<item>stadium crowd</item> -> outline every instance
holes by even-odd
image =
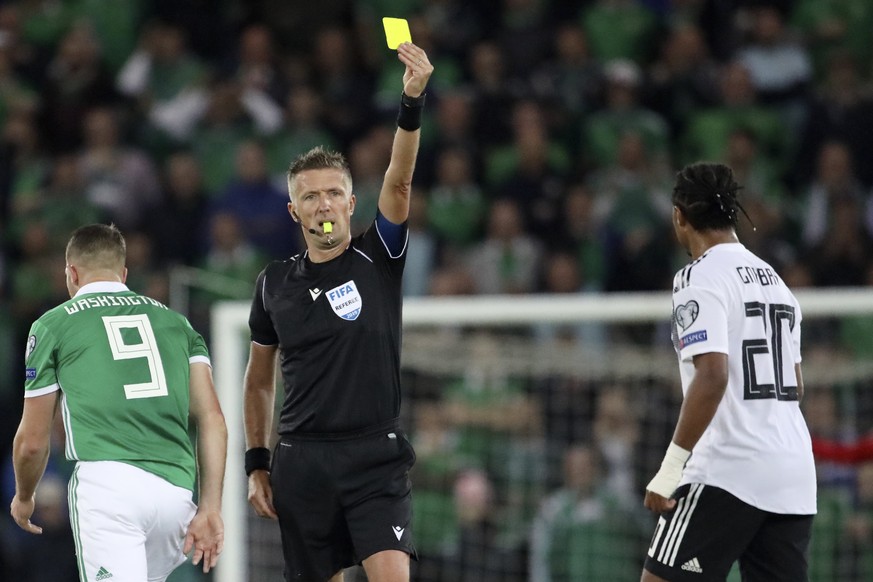
[[[392,141],[400,73],[382,35],[381,16],[408,17],[414,42],[426,50],[436,70],[430,82],[413,198],[405,295],[592,293],[669,289],[674,272],[686,262],[670,230],[670,190],[676,168],[696,160],[722,161],[733,167],[750,220],[740,220],[740,241],[777,268],[790,287],[873,286],[873,43],[873,2],[858,0],[331,0],[308,2],[217,0],[21,0],[0,2],[0,448],[5,460],[21,408],[22,363],[28,326],[44,311],[65,299],[63,245],[75,227],[94,221],[114,222],[128,238],[129,287],[167,303],[177,267],[198,268],[188,305],[193,324],[208,337],[208,306],[217,299],[248,299],[257,274],[269,260],[289,257],[302,249],[295,225],[285,214],[287,165],[293,157],[319,144],[345,152],[353,170],[359,229],[370,224]],[[423,485],[419,503],[453,505],[460,524],[449,540],[495,551],[421,562],[448,580],[493,580],[572,579],[597,553],[548,575],[554,544],[547,542],[549,527],[572,531],[573,487],[590,495],[603,457],[619,458],[638,445],[639,426],[622,426],[621,403],[591,392],[583,415],[592,428],[578,431],[607,450],[573,442],[570,425],[563,434],[562,461],[546,504],[527,513],[535,539],[521,551],[506,551],[482,513],[496,500],[512,498],[513,490],[492,491],[512,465],[464,467],[432,497]],[[853,543],[835,546],[821,572],[840,569],[840,581],[873,577],[873,473],[834,465],[822,473],[836,492],[821,503]],[[60,568],[9,531],[7,515],[0,530],[5,551],[0,552],[0,578],[19,581],[67,580],[60,573],[27,571],[21,563]],[[487,425],[448,401],[444,412],[419,411],[420,479],[443,460],[422,446],[431,428],[438,439],[447,419],[469,426]],[[641,563],[646,542],[632,517],[618,534],[608,524],[570,538],[594,548],[602,536],[632,541],[608,547]],[[626,468],[602,477],[616,495],[605,503],[639,510],[640,477]],[[828,436],[843,436],[838,399],[818,401],[810,426]],[[873,358],[870,321],[861,321],[838,332],[858,358]],[[63,503],[57,504],[57,535],[39,543],[68,547]],[[3,500],[11,497],[10,469],[3,464]],[[442,548],[439,531],[428,531],[421,542]],[[535,421],[517,405],[506,417]],[[489,427],[498,440],[510,427]],[[463,400],[463,386],[447,392]],[[463,530],[464,521],[483,523]]]

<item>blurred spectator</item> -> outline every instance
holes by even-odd
[[[541,416],[537,399],[526,391],[523,379],[515,377],[499,365],[500,336],[482,331],[468,338],[469,359],[462,376],[445,381],[439,409],[443,424],[452,435],[453,455],[466,466],[479,468],[489,473],[499,487],[506,519],[520,527],[534,507],[536,491],[545,478],[545,460],[541,443]]]
[[[481,183],[481,162],[485,149],[476,132],[476,122],[473,95],[467,88],[456,88],[443,91],[434,105],[433,118],[435,126],[434,131],[423,137],[416,173],[416,181],[421,175],[421,184],[432,187],[436,179],[438,160],[443,150],[460,148],[467,153],[472,175],[477,183]]]
[[[204,181],[208,192],[217,193],[226,188],[235,175],[237,150],[244,141],[252,139],[266,139],[280,128],[282,114],[280,109],[264,98],[259,98],[254,101],[263,107],[250,107],[241,86],[233,80],[221,79],[211,85],[205,94],[204,109],[191,109],[193,129],[190,140],[192,149],[200,162],[204,172]]]
[[[857,203],[858,219],[862,230],[873,236],[873,206],[869,191],[865,189],[856,176],[851,155],[845,144],[832,140],[822,146],[819,152],[816,165],[816,173],[804,194],[802,222],[802,244],[808,247],[813,247],[823,242],[832,221],[832,216],[837,204],[845,200],[853,200]]]
[[[564,455],[564,478],[562,487],[545,497],[531,531],[529,581],[534,582],[565,582],[589,580],[635,580],[639,575],[645,540],[643,520],[628,509],[625,499],[614,490],[602,474],[603,460],[595,446],[580,443],[569,446]]]
[[[838,51],[848,50],[852,56],[860,62],[870,62],[872,55],[869,39],[869,32],[873,27],[873,4],[863,0],[797,0],[793,5],[790,21],[801,33],[803,42],[809,49],[819,78],[825,77],[829,68],[828,62],[831,54]]]
[[[133,49],[136,41],[136,29],[141,23],[147,4],[144,0],[118,0],[108,3],[97,1],[82,1],[57,3],[53,2],[33,1],[19,2],[23,19],[23,31],[27,39],[44,51],[62,41],[63,37],[68,30],[83,23],[93,29],[93,33],[111,70],[116,71]]]
[[[583,115],[592,111],[598,106],[602,91],[602,69],[601,62],[590,54],[587,36],[581,26],[572,22],[558,25],[554,33],[554,54],[551,58],[542,60],[536,69],[531,73],[531,86],[538,98],[544,102],[555,105],[558,109],[555,113],[559,123],[565,130],[578,125]]]
[[[310,3],[290,3],[285,0],[260,0],[242,5],[232,1],[224,3],[228,15],[227,22],[234,23],[235,19],[244,18],[253,22],[266,22],[274,32],[280,50],[290,53],[309,52],[321,31],[326,28],[348,20],[352,9],[358,9],[367,3],[363,1],[351,4],[346,0],[322,0]],[[377,5],[374,18],[394,13],[389,7],[387,12],[380,12]],[[202,7],[197,16],[202,16]]]
[[[410,208],[408,220],[408,235],[406,264],[404,269],[402,289],[404,297],[413,297],[427,295],[432,275],[438,259],[438,238],[428,227],[429,201],[423,192],[414,189],[410,198]]]
[[[283,124],[277,131],[266,139],[266,145],[270,172],[276,181],[286,187],[287,171],[290,164],[297,156],[319,145],[328,148],[336,147],[334,138],[323,122],[323,105],[317,92],[311,85],[298,85],[286,96]]]
[[[648,150],[643,136],[629,131],[622,134],[618,142],[615,162],[592,174],[588,188],[598,194],[594,202],[595,219],[603,226],[607,244],[605,260],[607,268],[604,291],[637,291],[663,289],[669,286],[668,251],[671,235],[667,227],[671,210],[669,193],[669,177],[664,166]]]
[[[42,8],[50,8],[41,2],[3,3],[0,7],[0,38],[3,52],[8,56],[11,68],[25,81],[29,84],[38,85],[44,77],[46,64],[49,58],[50,44],[40,45],[33,39],[30,30],[25,30],[30,11],[37,7]],[[52,13],[57,10],[47,10]]]
[[[549,2],[545,0],[502,0],[501,20],[497,36],[509,68],[506,73],[511,77],[526,78],[548,55],[553,34],[553,28],[548,15]]]
[[[38,106],[38,95],[34,88],[15,68],[13,40],[9,31],[0,30],[0,124],[5,123],[9,115],[13,112],[34,112]],[[0,16],[4,9],[0,6]]]
[[[838,193],[829,201],[828,220],[827,227],[820,241],[810,248],[807,258],[816,286],[828,287],[833,286],[860,286],[866,282],[866,273],[873,260],[873,240],[865,222],[864,202],[843,193]]]
[[[552,294],[564,294],[589,293],[597,291],[589,286],[581,269],[581,264],[575,253],[570,250],[556,250],[550,252],[544,257],[543,264],[542,282],[538,287],[537,292]],[[567,342],[590,353],[603,353],[607,348],[606,326],[596,322],[574,324],[573,326],[548,323],[542,323],[534,327],[535,336],[539,342]]]
[[[347,30],[337,26],[328,26],[318,31],[312,50],[314,84],[324,104],[325,124],[336,137],[341,149],[345,149],[348,144],[365,130],[371,115],[370,101],[362,96],[370,95],[373,91],[374,81],[372,73],[358,60],[356,48],[353,44],[355,36]]]
[[[192,265],[198,263],[206,252],[207,241],[208,202],[213,196],[205,190],[201,168],[197,158],[190,152],[183,151],[171,155],[164,164],[163,179],[163,199],[155,214],[161,219],[147,221],[144,227],[154,240],[156,258],[161,264],[168,265],[181,264]]]
[[[790,180],[792,184],[804,184],[813,178],[819,151],[829,141],[840,141],[848,147],[859,179],[868,187],[873,187],[873,164],[867,163],[869,152],[873,150],[873,97],[864,84],[858,61],[845,51],[836,51],[828,59],[824,79],[809,96],[809,113]]]
[[[504,143],[511,138],[509,123],[514,100],[519,97],[521,90],[518,81],[509,78],[506,58],[498,44],[486,40],[474,44],[468,52],[467,67],[470,77],[469,87],[472,92],[474,113],[473,117],[476,139],[484,150],[495,144]]]
[[[672,136],[677,136],[683,133],[689,117],[696,110],[714,105],[718,100],[718,68],[709,54],[702,31],[693,23],[682,23],[669,31],[663,41],[658,59],[648,68],[648,82],[644,87],[644,93],[642,101],[663,117],[668,124]]]
[[[193,126],[192,111],[202,108],[205,97],[202,90],[207,74],[206,66],[199,58],[188,50],[184,29],[170,22],[151,21],[142,29],[138,47],[130,56],[118,74],[116,81],[118,89],[125,95],[136,100],[140,112],[158,132],[175,140],[186,139]]]
[[[468,255],[468,267],[473,275],[476,292],[480,294],[529,293],[535,289],[542,250],[539,242],[524,230],[524,219],[517,202],[507,199],[498,199],[492,205],[489,213],[485,240],[472,247]]]
[[[798,226],[798,213],[796,200],[789,198],[775,168],[765,157],[758,155],[758,140],[753,132],[742,129],[737,129],[730,135],[724,161],[733,169],[734,177],[743,187],[741,202],[749,218],[743,217],[738,227],[743,245],[778,269],[796,259],[796,246],[799,239]]]
[[[192,285],[188,301],[191,321],[194,328],[209,330],[211,308],[216,301],[248,299],[252,295],[255,281],[259,273],[271,259],[260,251],[245,237],[240,220],[233,213],[221,211],[212,215],[209,222],[208,253],[194,265],[199,268],[196,278]]]
[[[80,167],[85,183],[86,196],[89,202],[98,208],[121,229],[128,230],[139,227],[160,202],[160,187],[153,161],[145,152],[134,146],[127,146],[122,139],[122,129],[116,112],[108,108],[97,107],[89,111],[84,119],[85,145],[79,156]]]
[[[122,97],[115,91],[113,75],[103,60],[101,46],[89,21],[79,21],[68,30],[60,41],[52,61],[48,64],[46,78],[42,85],[40,115],[40,132],[51,152],[66,153],[79,149],[83,144],[83,129],[81,121],[89,110],[96,107],[117,105]]]
[[[814,444],[818,490],[817,496],[818,512],[813,524],[809,561],[810,580],[825,582],[833,580],[861,580],[865,578],[853,578],[849,576],[854,561],[852,545],[849,541],[856,486],[861,480],[854,466],[829,461],[820,456],[821,443],[826,440],[830,449],[844,445],[848,449],[856,442],[857,431],[841,412],[840,402],[848,395],[838,386],[822,386],[804,396],[803,404],[804,412]]]
[[[843,542],[840,546],[841,552],[839,579],[854,582],[859,582],[873,579],[873,462],[867,462],[859,466],[857,477],[857,495],[854,510],[845,520]]]
[[[720,98],[716,105],[693,112],[687,121],[685,133],[679,137],[678,149],[679,155],[678,164],[701,160],[722,161],[730,134],[738,128],[744,128],[756,134],[760,148],[760,155],[765,156],[781,171],[785,170],[789,135],[781,118],[776,112],[758,103],[756,93],[748,69],[740,63],[735,61],[723,66],[719,73]]]
[[[521,547],[514,547],[501,539],[501,527],[498,502],[493,482],[485,471],[474,469],[469,469],[459,472],[453,487],[454,505],[458,523],[458,538],[446,553],[444,579],[460,582],[520,582],[524,580],[524,559]]]
[[[64,276],[64,262],[62,253],[51,247],[51,233],[43,222],[31,222],[24,228],[19,243],[19,255],[11,273],[11,303],[14,316],[19,326],[26,328],[16,330],[21,338],[26,334],[27,321],[31,321],[60,300],[68,298]]]
[[[2,131],[3,146],[8,159],[4,162],[8,169],[7,180],[8,211],[11,216],[23,216],[40,206],[39,191],[47,179],[50,169],[50,158],[43,150],[39,132],[33,116],[28,112],[22,110],[9,113]]]
[[[228,76],[234,77],[243,89],[272,100],[276,106],[281,106],[285,102],[288,91],[287,83],[279,68],[279,63],[271,30],[267,25],[260,23],[255,23],[247,26],[240,32],[236,58],[229,65],[230,70]]]
[[[563,222],[560,227],[560,235],[558,248],[567,250],[576,256],[586,288],[591,291],[602,291],[605,285],[606,269],[605,241],[602,230],[602,220],[597,217],[595,209],[596,202],[594,194],[584,183],[577,182],[570,185],[565,196],[564,207],[561,216]]]
[[[418,561],[413,563],[413,580],[441,580],[443,573],[442,555],[456,540],[457,526],[452,487],[456,475],[463,467],[463,459],[457,455],[454,444],[453,433],[444,423],[440,405],[431,399],[419,398],[410,409],[414,413],[412,439],[416,452],[416,462],[409,476],[416,485],[416,494],[413,498],[413,514],[419,516],[428,515],[427,519],[417,519],[415,525],[416,549],[418,553]]]
[[[265,153],[261,144],[254,141],[247,141],[240,144],[236,151],[235,178],[219,195],[212,206],[214,213],[232,213],[240,223],[244,237],[269,259],[277,259],[286,258],[296,254],[299,244],[299,229],[293,222],[287,211],[288,196],[284,191],[280,190],[270,181],[267,169]]]
[[[266,265],[269,259],[257,249],[246,239],[240,222],[235,215],[228,213],[218,213],[212,217],[210,227],[210,250],[201,264],[203,270],[229,280],[239,281],[240,285],[232,286],[226,285],[224,293],[206,292],[202,296],[208,303],[218,299],[245,299],[249,297],[258,274]]]
[[[792,36],[786,27],[784,10],[774,4],[764,4],[752,9],[752,29],[750,41],[738,51],[737,58],[748,70],[760,102],[776,107],[791,135],[793,145],[806,118],[806,93],[813,76],[812,64],[806,48]]]
[[[620,58],[631,59],[642,64],[651,53],[655,36],[657,23],[655,14],[643,3],[632,0],[595,0],[582,9],[580,16],[583,27],[589,39],[593,56],[605,61]]]
[[[858,436],[857,430],[841,413],[839,403],[841,399],[841,391],[839,386],[825,385],[805,395],[803,405],[804,413],[811,435],[813,439],[824,439],[831,442],[849,444],[853,443]],[[853,467],[828,461],[817,457],[816,462],[817,480],[820,488],[835,490],[851,491],[854,486],[854,475],[855,471]]]
[[[473,161],[467,151],[457,147],[445,147],[441,151],[436,164],[436,180],[428,195],[428,217],[429,227],[441,243],[450,247],[457,253],[483,237],[483,228],[488,210],[488,203],[482,190],[473,173]]]
[[[635,471],[640,465],[636,456],[636,450],[641,438],[641,428],[631,389],[625,385],[616,384],[604,386],[597,396],[594,419],[592,423],[594,442],[603,460],[604,471],[602,479],[616,499],[632,506],[638,498],[638,490]]]
[[[840,335],[842,346],[859,361],[873,361],[873,315],[868,314],[847,318],[843,318],[840,323]],[[867,265],[864,275],[864,286],[873,290],[873,260]]]
[[[13,241],[23,240],[23,233],[31,223],[41,223],[49,234],[49,245],[53,252],[62,253],[71,232],[83,224],[99,222],[105,218],[103,212],[87,200],[83,176],[77,158],[69,153],[52,158],[54,163],[46,184],[42,184],[27,200],[26,207],[19,207],[9,223],[9,235]]]
[[[583,144],[582,157],[587,167],[602,167],[611,163],[617,158],[620,140],[625,133],[632,132],[638,134],[644,142],[649,157],[657,164],[666,164],[669,151],[669,131],[665,120],[658,114],[640,105],[640,92],[643,80],[641,68],[631,60],[614,60],[606,63],[604,71],[606,82],[604,107],[586,118],[581,128]]]
[[[534,101],[519,100],[512,110],[512,142],[506,146],[494,148],[486,160],[486,183],[495,198],[507,198],[517,203],[525,219],[525,229],[545,244],[550,244],[557,233],[560,220],[559,214],[563,205],[564,183],[569,172],[570,160],[568,153],[549,133],[549,124],[541,106]]]
[[[447,261],[444,257],[441,265],[436,268],[431,276],[429,284],[429,294],[437,297],[467,295],[472,295],[475,291],[475,287],[474,278],[470,271],[461,262],[457,257],[450,256]]]
[[[438,53],[450,56],[460,61],[468,48],[474,41],[482,36],[483,28],[483,9],[476,4],[460,0],[430,0],[423,5],[420,12],[427,23],[433,35],[433,41]]]

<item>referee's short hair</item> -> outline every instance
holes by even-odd
[[[345,175],[348,181],[349,189],[351,188],[351,173],[349,165],[344,155],[321,146],[317,146],[300,155],[291,163],[287,172],[287,180],[289,188],[289,192],[293,193],[293,188],[295,177],[300,173],[307,170],[324,169],[336,169],[342,171]]]

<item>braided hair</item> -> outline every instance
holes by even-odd
[[[720,230],[736,228],[738,220],[737,213],[738,208],[748,218],[747,213],[737,199],[737,193],[741,187],[734,179],[732,169],[726,165],[717,163],[698,162],[686,166],[677,173],[676,184],[673,190],[672,203],[682,211],[691,225],[697,230]]]

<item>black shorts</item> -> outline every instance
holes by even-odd
[[[723,489],[697,483],[681,486],[672,497],[679,501],[674,509],[659,518],[645,562],[645,570],[672,582],[684,582],[725,581],[735,560],[739,560],[743,582],[803,582],[807,580],[807,555],[813,516],[777,514],[761,510],[742,501]]]
[[[399,550],[416,557],[411,534],[411,487],[408,473],[415,461],[415,453],[405,436],[393,422],[349,437],[311,439],[283,436],[276,447],[270,476],[274,504],[279,520],[285,564],[285,580],[315,582],[326,580],[344,568],[359,564],[368,557],[382,550]]]

